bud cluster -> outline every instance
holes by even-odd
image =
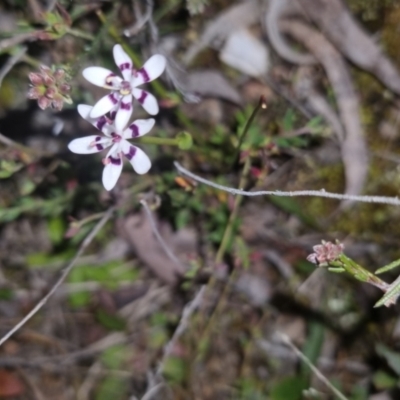
[[[33,72],[28,75],[31,82],[31,87],[28,92],[28,99],[37,99],[39,107],[43,110],[50,107],[57,110],[62,110],[64,102],[70,104],[72,103],[69,93],[71,89],[69,82],[70,78],[69,74],[62,68],[54,68],[52,69],[46,66],[42,65],[40,67],[40,72],[36,73]]]

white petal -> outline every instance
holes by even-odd
[[[158,113],[159,111],[159,107],[156,99],[153,95],[146,91],[139,89],[135,88],[133,91],[133,95],[139,102],[143,107],[148,114],[154,115]]]
[[[103,87],[106,85],[106,80],[107,78],[116,77],[116,75],[111,71],[105,68],[101,67],[88,67],[88,68],[83,69],[82,74],[86,80],[87,80],[91,83],[98,86]]]
[[[82,118],[83,118],[89,121],[90,117],[90,113],[93,108],[92,106],[84,104],[79,104],[77,107],[78,112]]]
[[[124,139],[128,139],[140,137],[148,133],[153,127],[155,123],[155,120],[151,118],[152,119],[143,119],[135,120],[128,128],[124,130],[123,135],[122,135]]]
[[[121,157],[116,151],[120,146],[117,144],[111,148],[106,157],[110,162],[106,164],[103,170],[102,178],[102,182],[105,189],[109,191],[114,188],[121,174],[123,166],[123,162]]]
[[[77,108],[78,112],[81,116],[83,118],[89,122],[95,127],[103,132],[106,136],[110,136],[111,133],[114,129],[115,128],[111,125],[109,120],[104,116],[102,116],[98,118],[91,118],[90,115],[93,108],[92,106],[87,105],[83,104],[79,104]]]
[[[116,132],[118,133],[123,132],[123,131],[126,127],[128,123],[133,111],[132,100],[132,95],[128,95],[123,97],[121,101],[115,117],[115,124]]]
[[[140,85],[151,81],[157,78],[162,74],[165,69],[166,65],[166,60],[164,56],[157,54],[151,57],[144,65],[141,69],[135,71],[134,76],[132,80],[132,85],[135,87]]]
[[[94,106],[90,113],[90,117],[93,118],[97,118],[109,112],[119,101],[119,95],[116,93],[110,93],[99,100]]]
[[[110,146],[112,142],[108,139],[101,136],[95,135],[85,137],[76,139],[70,142],[68,145],[69,150],[75,153],[80,154],[91,154],[99,152],[106,148]]]
[[[124,154],[131,164],[136,173],[140,175],[147,173],[151,167],[151,162],[148,156],[139,148],[130,144],[130,143],[125,140],[121,140],[121,148]]]
[[[116,44],[113,49],[113,53],[114,59],[116,64],[120,70],[123,76],[125,81],[130,81],[132,75],[132,71],[133,65],[132,61],[128,54],[124,51],[121,45],[117,44]]]

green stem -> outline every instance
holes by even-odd
[[[138,138],[138,142],[144,144],[166,145],[173,146],[179,146],[179,142],[177,139],[173,138],[162,138],[156,137],[146,136],[139,139]]]
[[[234,224],[237,218],[240,206],[243,199],[243,195],[237,195],[235,199],[233,209],[231,213],[215,258],[215,264],[220,264],[223,260],[225,254],[229,247],[233,234]],[[228,281],[219,299],[215,308],[208,321],[204,330],[200,336],[199,343],[202,343],[205,337],[207,337],[213,325],[214,321],[223,307],[227,298],[229,290],[232,286],[237,273],[237,269],[234,269],[230,276]],[[255,108],[245,126],[241,136],[242,140],[238,143],[241,145],[251,125],[251,124],[260,108],[264,108],[265,103],[263,97],[261,97],[259,103]],[[251,158],[249,153],[246,157],[244,165],[239,182],[239,188],[241,189],[246,186],[249,172],[251,167]],[[207,287],[207,292],[211,291],[216,284],[216,280],[215,276],[212,276]],[[201,358],[202,354],[199,354],[197,359]],[[237,148],[240,152],[240,147]]]
[[[38,69],[42,63],[38,61],[32,57],[26,54],[22,57],[23,62],[24,61],[31,66]]]
[[[228,248],[232,235],[234,224],[236,220],[240,206],[244,197],[238,194],[235,198],[233,209],[231,213],[219,248],[215,259],[215,263],[218,264],[222,262],[224,255]],[[239,188],[242,189],[246,186],[247,181],[247,177],[251,167],[251,158],[247,157],[243,168],[239,184]]]
[[[348,257],[342,253],[335,261],[328,263],[332,266],[338,268],[342,268],[348,273],[354,277],[354,278],[363,282],[369,283],[377,287],[382,289],[387,287],[387,284],[378,277],[358,264],[353,260]]]
[[[260,109],[261,108],[265,109],[267,107],[266,102],[264,96],[261,96],[258,104],[254,109],[251,115],[247,121],[239,140],[237,147],[237,154],[236,159],[239,154],[242,145],[245,138],[246,137],[250,127],[257,113]]]
[[[76,37],[91,41],[92,41],[95,39],[93,35],[89,34],[77,29],[73,28],[68,28],[66,32]]]

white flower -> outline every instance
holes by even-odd
[[[115,185],[122,171],[123,163],[122,155],[128,159],[136,173],[141,174],[147,173],[151,167],[151,162],[148,156],[139,148],[130,144],[127,139],[140,137],[148,133],[154,125],[155,119],[148,119],[136,120],[125,129],[118,130],[115,126],[114,121],[104,116],[97,118],[92,118],[90,115],[93,110],[92,106],[81,104],[77,106],[79,114],[103,133],[103,135],[93,135],[73,140],[69,143],[68,148],[73,152],[79,154],[90,154],[99,152],[106,148],[111,147],[103,161],[104,167],[102,179],[103,184],[106,190],[111,190]]]
[[[138,70],[134,69],[132,60],[118,43],[113,49],[113,53],[114,59],[122,74],[123,79],[104,67],[89,67],[83,70],[82,74],[88,81],[98,86],[111,89],[111,93],[100,99],[94,106],[90,114],[90,118],[97,118],[111,111],[116,111],[115,122],[117,129],[122,130],[128,122],[133,110],[132,101],[132,96],[136,98],[143,107],[149,114],[154,115],[158,113],[159,109],[156,98],[148,92],[138,88],[138,86],[151,81],[160,76],[164,70],[166,65],[166,60],[164,56],[158,54],[153,56]]]

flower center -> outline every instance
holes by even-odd
[[[122,137],[114,132],[112,133],[111,134],[112,138],[112,142],[115,143],[119,143],[121,141]]]
[[[130,82],[126,81],[122,81],[120,85],[119,91],[122,96],[123,94],[123,96],[131,94],[131,86]]]

